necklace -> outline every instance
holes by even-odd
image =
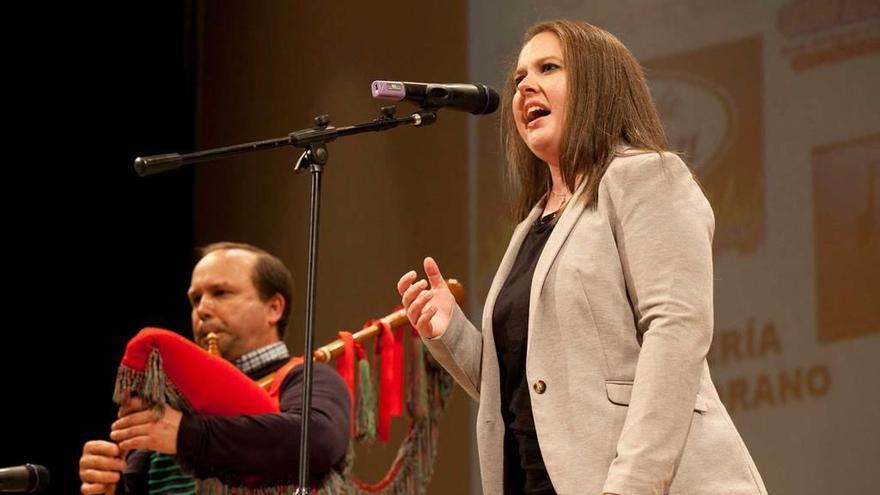
[[[550,189],[549,193],[551,196],[555,196],[561,198],[561,202],[559,208],[560,209],[564,207],[571,196],[571,194],[567,192],[559,193],[556,192]]]

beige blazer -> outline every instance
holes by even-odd
[[[558,494],[685,495],[748,495],[767,494],[762,479],[712,384],[706,358],[713,332],[713,294],[712,241],[715,215],[687,166],[674,154],[624,151],[615,157],[601,182],[596,207],[584,208],[579,188],[560,217],[539,258],[531,286],[526,371],[539,445],[551,480]],[[480,333],[456,306],[447,332],[425,343],[433,354],[479,404],[476,429],[484,494],[502,494],[504,428],[500,411],[499,369],[493,337],[492,318],[495,302],[530,225],[541,215],[537,206],[515,230],[488,294]]]

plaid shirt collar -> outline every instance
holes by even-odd
[[[284,359],[288,359],[290,355],[285,343],[283,341],[279,341],[247,353],[236,360],[233,364],[237,367],[244,373],[249,375],[254,372],[263,368],[269,364]]]

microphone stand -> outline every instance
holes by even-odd
[[[310,171],[312,175],[310,211],[305,339],[303,357],[312,357],[314,329],[314,314],[317,274],[318,240],[321,182],[323,170],[329,159],[327,143],[343,136],[387,130],[403,124],[418,126],[430,125],[436,121],[436,109],[424,108],[406,117],[395,118],[395,106],[381,107],[379,117],[371,122],[341,127],[332,127],[328,115],[321,115],[314,119],[316,126],[291,133],[286,137],[241,144],[181,155],[174,153],[135,158],[134,167],[139,175],[144,176],[163,172],[177,168],[183,165],[196,163],[288,145],[305,149],[294,167],[295,172]],[[309,491],[309,429],[313,374],[313,359],[304,359],[303,403],[299,471],[297,495],[308,495]]]

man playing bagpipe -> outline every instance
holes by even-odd
[[[130,495],[221,492],[262,493],[285,491],[297,482],[302,404],[302,360],[290,357],[282,338],[289,318],[292,286],[290,273],[279,259],[254,246],[232,243],[215,243],[202,249],[201,257],[193,271],[188,296],[192,306],[192,326],[195,342],[206,348],[209,333],[215,334],[220,356],[242,372],[235,371],[227,362],[208,355],[174,333],[147,328],[130,341],[118,375],[115,398],[120,404],[120,417],[111,427],[110,441],[87,441],[79,464],[82,494],[103,494],[118,482],[118,492]],[[318,362],[314,366],[309,470],[314,486],[341,466],[349,444],[351,400],[349,389],[334,369]],[[206,404],[199,387],[216,402],[227,402],[233,405]],[[241,373],[265,386],[268,395],[244,378]],[[229,413],[238,410],[252,411],[246,415]]]

